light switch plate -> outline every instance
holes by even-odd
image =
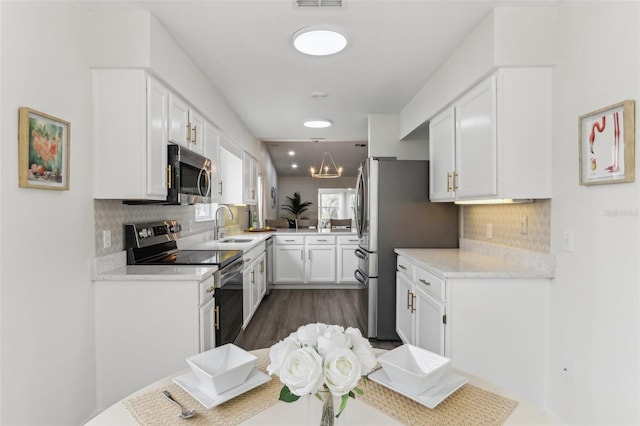
[[[103,248],[105,248],[106,249],[111,247],[111,231],[109,230],[103,230]]]
[[[573,252],[574,250],[574,234],[572,230],[565,230],[563,234],[563,251],[568,252]]]

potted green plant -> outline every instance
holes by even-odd
[[[299,192],[295,192],[292,197],[286,196],[289,202],[287,204],[283,204],[282,207],[285,210],[289,212],[293,215],[293,220],[296,221],[299,219],[301,214],[308,210],[309,206],[313,204],[312,202],[302,202],[301,197]]]

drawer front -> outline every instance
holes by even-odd
[[[199,301],[200,307],[211,299],[215,291],[214,286],[215,282],[214,279],[214,275],[200,282],[199,287]]]
[[[437,299],[441,301],[445,301],[445,281],[442,279],[426,271],[419,268],[415,268],[415,280],[416,284],[420,286],[428,293]]]
[[[306,239],[307,244],[312,245],[317,245],[330,244],[335,245],[336,239],[335,241],[335,236],[307,236]]]
[[[337,236],[338,243],[342,245],[357,245],[359,241],[357,235],[355,234],[353,235],[343,235]]]
[[[406,258],[399,256],[397,258],[397,271],[406,277],[413,282],[414,278],[414,269],[415,269],[414,265],[409,262]]]
[[[276,235],[275,240],[276,244],[281,245],[300,245],[304,244],[304,236],[296,235]]]

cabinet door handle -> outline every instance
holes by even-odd
[[[219,306],[216,306],[214,310],[215,312],[215,321],[214,326],[216,330],[219,330],[220,326],[219,318],[220,320],[219,311]]]
[[[295,242],[295,240],[291,239],[286,239],[283,241],[288,242]]]
[[[407,290],[407,309],[411,309],[411,294],[410,290]]]
[[[452,174],[449,172],[447,172],[447,192],[451,192],[452,187],[451,186],[450,182],[452,177]]]
[[[258,272],[264,272],[264,261],[261,261],[260,264],[260,271]]]
[[[251,262],[252,258],[246,258],[245,260],[244,258],[244,263],[247,264],[249,264]]]
[[[191,123],[188,123],[187,126],[187,134],[186,138],[187,142],[191,142],[192,130],[192,128]]]
[[[191,142],[195,145],[197,145],[197,126],[193,126],[192,131],[192,138]]]
[[[206,291],[206,293],[212,293],[215,289],[215,287],[214,286],[210,286]]]
[[[301,249],[301,260],[304,260],[304,251],[305,250]]]
[[[251,283],[252,285],[255,284],[255,272],[253,269],[251,272]]]
[[[405,270],[407,269],[404,265],[400,264],[398,264],[398,268]]]
[[[458,173],[454,171],[453,174],[453,190],[454,192],[458,190],[458,177],[459,177]]]
[[[431,283],[423,279],[419,279],[419,281],[428,286],[431,286]]]
[[[223,190],[223,184],[222,180],[220,180],[218,185],[219,187],[219,191],[218,191],[220,196],[222,196]]]
[[[416,298],[415,294],[412,294],[411,305],[411,313],[414,313],[416,309],[415,308],[415,298]]]
[[[171,173],[172,167],[171,165],[167,165],[166,169],[167,173],[167,188],[170,189],[172,188],[172,177]]]
[[[321,242],[327,242],[327,240],[325,239],[319,239],[316,241]]]

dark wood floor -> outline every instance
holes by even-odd
[[[358,327],[363,331],[364,324],[359,323],[357,312],[357,290],[296,290],[274,289],[263,300],[246,329],[242,331],[234,343],[247,350],[270,347],[293,332],[299,327],[308,323],[319,322],[330,324],[336,324],[346,327]],[[402,342],[396,341],[383,341],[371,340],[372,346],[387,349],[398,346]]]

